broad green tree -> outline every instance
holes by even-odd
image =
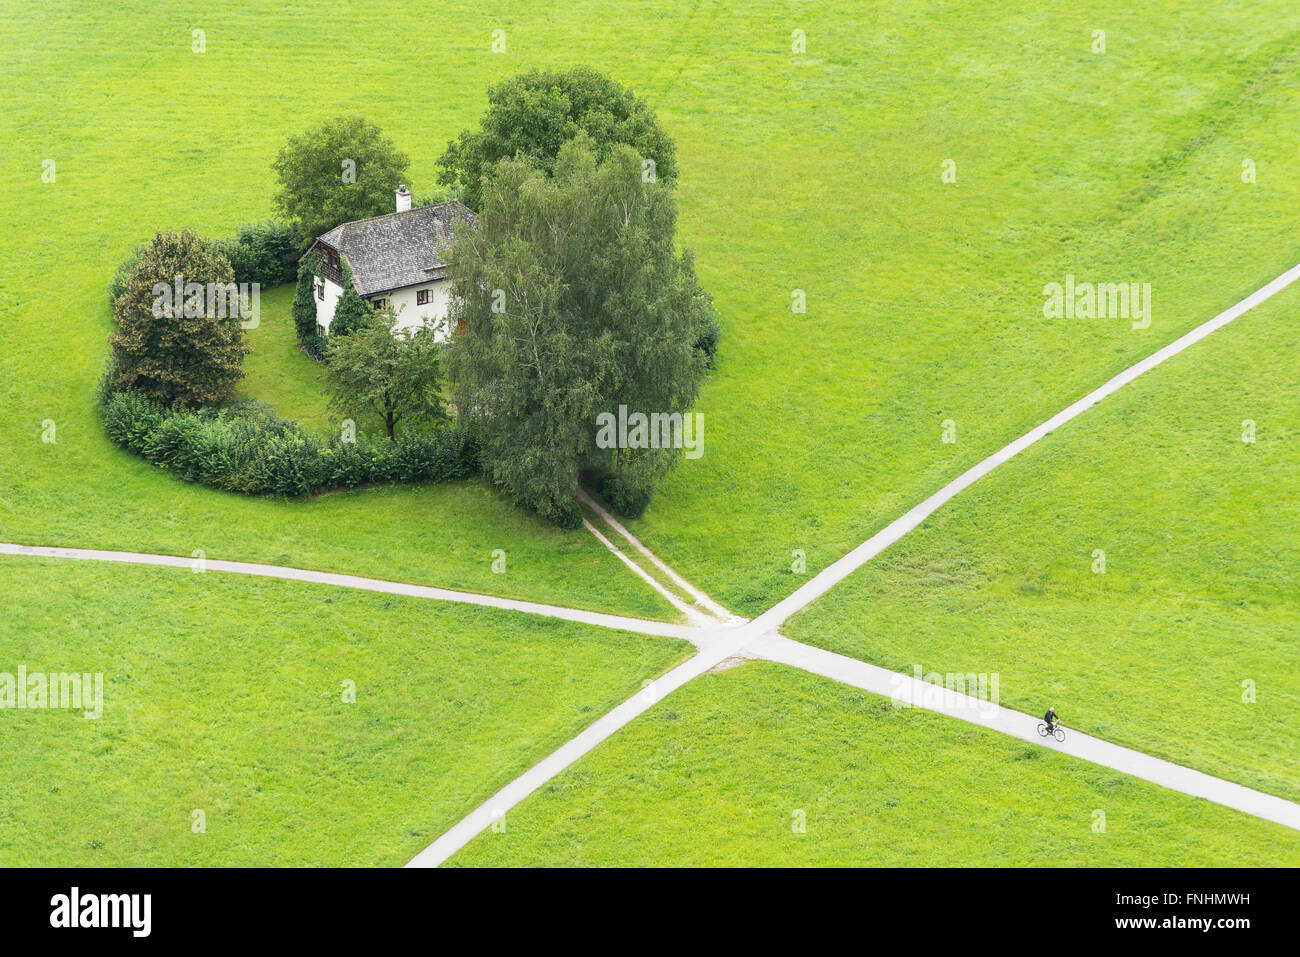
[[[432,328],[427,326],[415,330],[395,328],[396,316],[390,306],[375,313],[370,323],[352,334],[332,341],[329,355],[328,376],[332,391],[331,408],[348,415],[373,414],[383,422],[389,439],[395,439],[395,427],[400,423],[428,424],[447,420],[442,398],[441,346],[435,342]]]
[[[635,462],[640,495],[624,498],[633,510],[643,507],[653,481],[675,459],[675,450],[629,450],[597,447],[597,416],[624,406],[646,412],[685,413],[694,402],[706,373],[706,356],[694,346],[712,316],[711,301],[696,281],[690,257],[674,252],[675,204],[669,187],[643,179],[640,157],[631,147],[615,147],[602,163],[589,139],[583,135],[561,147],[552,177],[522,159],[505,160],[487,184],[477,230],[460,230],[451,253],[452,327],[462,324],[448,352],[448,372],[459,414],[478,434],[487,475],[520,500],[566,528],[581,523],[573,495],[581,469],[592,468],[611,477],[617,491]]]
[[[158,233],[142,252],[113,308],[118,329],[109,337],[117,368],[115,388],[136,390],[168,406],[191,407],[222,403],[230,398],[243,375],[242,362],[247,351],[233,269],[227,259],[193,231]]]
[[[457,190],[467,206],[478,212],[484,200],[484,180],[501,160],[522,156],[548,175],[553,173],[561,146],[581,133],[588,135],[599,159],[605,159],[616,145],[626,145],[635,150],[643,164],[642,175],[670,183],[677,175],[675,147],[646,103],[609,77],[587,66],[560,72],[534,71],[514,77],[488,89],[488,108],[477,129],[467,130],[449,145],[439,162],[439,182]]]
[[[394,189],[406,180],[409,158],[374,124],[357,115],[334,118],[316,128],[290,138],[273,164],[280,185],[274,199],[279,210],[296,225],[302,246],[337,225],[394,211]]]

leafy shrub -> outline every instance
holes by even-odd
[[[652,489],[634,481],[630,481],[626,473],[624,479],[620,481],[611,476],[606,479],[602,487],[602,493],[618,515],[629,518],[640,518],[648,506],[652,496]]]
[[[297,276],[299,248],[295,232],[288,226],[271,220],[264,223],[246,223],[238,227],[235,236],[213,241],[213,248],[229,260],[238,283],[257,283],[267,287],[293,282]]]
[[[108,286],[109,303],[111,308],[117,299],[126,289],[130,277],[139,261],[146,244],[140,243],[134,246],[130,254],[117,266]]]
[[[301,341],[302,349],[312,358],[318,361],[327,361],[329,350],[329,342],[327,338],[319,335],[314,334]]]
[[[407,482],[467,477],[477,471],[477,457],[467,432],[457,427],[448,427],[426,435],[406,434],[395,443],[388,443],[393,447],[388,465],[391,479]]]
[[[193,481],[199,476],[199,464],[204,443],[203,424],[193,412],[178,411],[165,418],[149,435],[142,451],[144,456],[152,462],[165,465],[186,481]]]
[[[168,416],[162,406],[140,393],[133,391],[119,391],[111,394],[103,409],[105,430],[111,440],[123,447],[138,454],[142,454],[153,432],[158,429]]]
[[[313,338],[319,338],[317,334],[317,302],[315,294],[318,264],[315,253],[304,255],[297,268],[297,284],[292,305],[292,315],[296,333],[299,340],[304,342]]]
[[[695,349],[704,354],[708,367],[713,367],[720,337],[720,330],[715,319],[711,315],[704,328],[700,333],[694,344]]]
[[[561,529],[572,530],[581,527],[583,517],[578,503],[571,499],[552,499],[537,505],[538,513],[552,522]]]
[[[673,450],[640,450],[635,453],[625,451],[621,476],[610,466],[608,460],[596,459],[580,472],[580,482],[588,488],[597,490],[617,515],[633,519],[641,517],[652,499],[655,486],[670,466],[676,454]]]
[[[326,487],[337,487],[352,488],[367,482],[379,480],[376,467],[376,450],[367,442],[346,442],[336,439],[320,451],[324,471],[322,484]]]
[[[304,495],[320,487],[325,471],[321,455],[321,442],[293,422],[291,426],[267,433],[254,452],[253,468],[258,480],[259,491],[288,496]]]
[[[96,401],[101,408],[105,407],[109,400],[116,390],[116,383],[119,373],[116,361],[110,354],[109,360],[106,364],[96,388]]]
[[[343,290],[335,306],[334,314],[329,326],[330,337],[349,335],[367,326],[370,322],[374,308],[359,296],[353,284],[350,268],[344,262],[342,272]]]

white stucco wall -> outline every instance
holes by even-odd
[[[397,328],[407,328],[419,326],[425,319],[432,321],[445,319],[449,306],[448,281],[444,280],[396,291],[385,296],[397,314]],[[324,299],[316,298],[317,323],[328,331],[339,299],[342,293],[342,287],[322,277],[317,280],[324,283]],[[417,292],[424,289],[431,290],[430,301],[424,305],[417,305]],[[444,341],[450,334],[444,322],[435,335],[438,341]]]
[[[448,281],[444,280],[424,285],[395,291],[387,297],[397,314],[397,328],[417,327],[425,319],[432,321],[445,319],[449,308]],[[427,289],[431,291],[430,301],[425,305],[416,305],[417,291]],[[436,339],[441,342],[449,336],[445,321],[437,332]]]
[[[342,287],[326,278],[317,276],[316,281],[317,285],[324,283],[324,298],[315,298],[317,323],[318,327],[324,327],[327,333],[331,323],[336,305],[342,293]]]

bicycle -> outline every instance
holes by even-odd
[[[1055,726],[1053,730],[1049,731],[1047,724],[1041,721],[1037,725],[1038,734],[1042,737],[1053,737],[1059,743],[1063,743],[1065,739],[1064,731],[1059,722]]]

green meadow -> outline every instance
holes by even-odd
[[[1300,837],[1294,831],[971,725],[919,710],[896,710],[888,700],[772,663],[753,662],[703,677],[680,689],[507,814],[504,832],[484,832],[449,862],[461,866],[1152,866],[1300,866]]]
[[[5,558],[6,624],[0,671],[103,673],[103,714],[95,720],[69,710],[8,710],[0,721],[0,747],[7,764],[0,786],[0,863],[11,866],[400,866],[501,786],[687,654],[689,645],[519,614],[320,586],[184,570]],[[203,833],[193,831],[195,809],[203,812]],[[355,688],[355,702],[344,701],[347,681]]]
[[[119,261],[156,230],[190,227],[212,238],[273,215],[271,161],[287,138],[338,114],[364,114],[411,156],[410,188],[427,196],[446,142],[479,120],[490,84],[530,69],[593,65],[646,99],[678,146],[679,236],[715,302],[723,337],[703,396],[704,456],[678,464],[632,531],[671,566],[738,614],[756,615],[986,455],[1300,261],[1300,157],[1291,134],[1300,100],[1300,7],[1283,2],[1048,5],[1032,2],[579,2],[558,6],[455,0],[418,14],[406,3],[48,3],[1,16],[0,335],[0,541],[258,560],[664,619],[677,613],[585,531],[559,532],[480,481],[359,488],[296,501],[245,497],[187,484],[110,443],[93,400],[113,322],[104,289]],[[5,593],[0,668],[104,671],[105,717],[28,712],[0,720],[0,862],[20,864],[401,864],[497,788],[686,653],[684,645],[479,608],[212,574],[0,557]],[[1068,726],[1297,800],[1300,520],[1296,291],[1288,292],[1123,390],[970,489],[791,623],[792,636],[893,668],[1000,673],[1003,704],[1034,712],[1054,703]],[[895,711],[866,694],[768,664],[749,664],[690,683],[512,812],[506,833],[480,835],[456,864],[1300,864],[1295,832],[931,714]],[[287,287],[266,291],[242,390],[325,434],[336,429],[319,366],[295,347]],[[1076,281],[1151,283],[1151,320],[1043,318],[1044,285]],[[358,681],[357,704],[340,702],[342,680]],[[206,809],[207,833],[190,832],[193,809]],[[1257,442],[1241,442],[1242,420],[1256,421]]]
[[[1282,2],[1159,11],[1112,2],[1077,11],[1025,3],[948,6],[695,4],[672,12],[650,3],[523,10],[512,4],[450,4],[424,19],[382,2],[351,10],[310,2],[270,13],[257,3],[191,9],[139,3],[109,10],[59,3],[0,22],[10,162],[0,171],[9,241],[0,253],[1,536],[12,540],[212,554],[393,576],[557,601],[556,568],[570,603],[652,613],[645,589],[615,584],[622,569],[579,535],[559,535],[479,486],[365,490],[294,503],[251,501],[180,485],[112,447],[100,433],[91,398],[111,322],[102,289],[118,260],[155,229],[187,225],[213,236],[272,213],[270,163],[285,138],[330,114],[357,111],[379,123],[412,158],[412,188],[430,191],[444,143],[478,118],[488,83],[534,66],[596,65],[635,90],[655,108],[680,149],[680,231],[716,301],[724,336],[719,366],[698,407],[706,416],[705,456],[681,463],[635,531],[676,567],[734,610],[752,615],[797,586],[790,553],[803,549],[811,572],[828,563],[948,479],[1114,372],[1244,295],[1300,258],[1289,210],[1300,201],[1300,157],[1281,136],[1296,99],[1298,11]],[[1041,288],[1065,277],[1153,283],[1153,323],[1142,331],[1121,320],[1043,320]],[[347,74],[325,103],[307,78],[328,60]],[[489,573],[492,548],[521,553],[508,577]],[[38,441],[45,419],[60,427],[56,447]],[[506,30],[506,53],[490,53],[491,30]],[[402,52],[439,51],[416,70]],[[1243,158],[1256,163],[1257,183],[1241,182]],[[941,423],[952,419],[959,442],[941,443]],[[806,33],[806,53],[791,53],[792,30]],[[192,29],[205,29],[205,53],[192,53]],[[790,312],[794,289],[805,292],[807,313]],[[56,161],[57,182],[41,182],[44,160]],[[955,161],[956,183],[941,182],[943,160]],[[1092,53],[1095,29],[1106,30],[1105,53]]]
[[[297,420],[322,436],[335,433],[341,428],[340,417],[328,409],[328,389],[324,364],[312,359],[298,346],[290,311],[294,290],[292,284],[261,292],[258,327],[248,331],[246,341],[251,351],[244,361],[245,377],[240,390],[241,394],[273,405],[280,416]],[[362,429],[370,423],[358,422],[358,428]]]
[[[1002,704],[1034,714],[1054,705],[1067,726],[1294,800],[1300,798],[1300,686],[1300,597],[1294,579],[1300,556],[1300,350],[1294,332],[1300,313],[1300,289],[1294,287],[1142,377],[984,478],[794,619],[785,631],[793,637],[901,671],[1000,673]],[[1255,442],[1242,441],[1249,421]]]
[[[723,316],[722,360],[701,406],[706,421],[704,455],[675,471],[635,533],[716,599],[751,617],[800,585],[791,552],[804,551],[809,575],[835,560],[958,474],[1123,369],[1300,262],[1300,154],[1280,131],[1292,128],[1300,90],[1300,9],[1291,4],[1012,4],[844,4],[794,8],[782,15],[703,7],[692,22],[713,28],[672,86],[694,115],[666,109],[684,147],[683,230]],[[1151,325],[1136,331],[1126,319],[1044,320],[1042,287],[1072,274],[1081,281],[1149,281],[1153,300]],[[807,30],[808,55],[790,57],[785,39],[794,25]],[[1091,53],[1091,31],[1105,28],[1106,53]],[[956,183],[941,182],[943,160],[956,161]],[[791,313],[794,289],[806,294],[806,313]],[[1254,160],[1257,183],[1242,183],[1244,159]],[[952,420],[958,442],[942,443],[942,423]]]

